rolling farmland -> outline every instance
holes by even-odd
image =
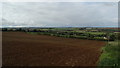
[[[105,42],[103,41],[89,40],[69,38],[58,37],[54,36],[40,35],[36,35],[28,34],[24,32],[3,32],[2,46],[3,52],[3,66],[96,66],[99,59],[101,53],[101,49],[105,44]]]

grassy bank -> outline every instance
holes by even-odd
[[[100,57],[99,64],[99,68],[107,68],[107,66],[111,66],[113,68],[120,68],[120,62],[119,64],[120,59],[119,54],[120,50],[120,46],[119,46],[118,42],[120,42],[120,41],[112,41],[114,42],[109,42],[106,46],[102,48],[103,53],[102,54]]]

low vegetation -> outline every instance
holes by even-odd
[[[38,34],[46,35],[55,36],[69,38],[85,39],[94,40],[109,41],[107,40],[112,41],[113,41],[117,39],[118,38],[117,34],[118,36],[118,33],[115,33],[115,30],[111,31],[110,32],[111,28],[110,30],[108,29],[110,31],[103,30],[99,28],[98,29],[94,28],[90,29],[76,28],[65,28],[67,29],[63,28],[50,28],[52,29],[48,28],[43,28],[45,29],[36,29],[27,31],[27,33],[33,34],[37,34],[40,35]]]
[[[32,34],[36,34],[40,35],[38,34],[46,35],[55,36],[68,38],[72,38],[85,39],[96,40],[109,41],[113,41],[117,39],[118,38],[118,34],[120,33],[118,29],[116,28],[92,28],[88,27],[76,28],[78,27],[74,28],[70,27],[66,28],[34,28],[30,27],[32,28],[2,28],[2,31],[19,31],[26,32]]]
[[[120,61],[119,53],[120,51],[120,46],[118,44],[119,41],[111,41],[113,42],[109,42],[106,46],[102,48],[103,52],[101,56],[99,61],[99,65],[100,67],[98,68],[106,68],[107,66],[111,66],[113,68],[120,68],[119,64],[120,65],[119,61]]]

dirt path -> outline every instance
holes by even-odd
[[[3,51],[3,66],[95,66],[98,59],[100,55],[100,48],[105,45],[105,42],[92,40],[88,40],[72,39],[57,37],[41,35],[33,35],[20,32],[3,32],[3,39],[2,43]]]

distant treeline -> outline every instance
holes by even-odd
[[[56,36],[60,37],[71,38],[86,39],[93,40],[97,40],[108,41],[112,41],[116,40],[120,38],[118,29],[108,29],[94,28],[3,28],[2,31],[19,31],[26,32],[31,34],[35,34],[42,35],[40,34],[45,35]]]

